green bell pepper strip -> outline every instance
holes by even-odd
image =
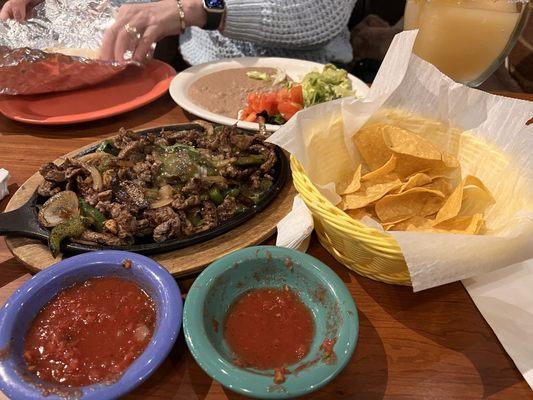
[[[208,175],[216,175],[217,171],[211,160],[210,160],[199,152],[196,148],[179,143],[169,146],[159,146],[164,152],[164,154],[160,155],[159,159],[163,164],[163,168],[162,175],[168,174],[172,175],[172,165],[171,165],[174,160],[171,156],[175,156],[175,152],[180,150],[185,151],[190,160],[197,165],[205,167]]]
[[[69,238],[75,238],[81,236],[86,229],[88,224],[87,219],[83,217],[78,216],[70,219],[54,227],[51,232],[48,241],[49,248],[51,251],[54,258],[60,253],[60,249],[61,243],[64,239]]]
[[[260,165],[265,162],[265,157],[261,155],[250,155],[248,156],[244,156],[238,157],[235,163],[235,165],[240,166],[247,166]]]
[[[217,205],[219,205],[223,203],[224,199],[219,189],[215,187],[216,188],[212,188],[209,192],[209,196],[212,201]]]
[[[104,223],[106,219],[102,213],[96,208],[87,203],[83,198],[79,198],[79,203],[81,214],[82,216],[86,217],[90,224],[94,226],[95,230],[98,232],[102,232],[104,227]]]
[[[236,188],[232,188],[232,189],[227,190],[225,194],[225,197],[232,197],[236,198],[240,193],[240,189]]]
[[[116,156],[118,155],[120,151],[114,144],[112,140],[107,139],[102,142],[99,146],[96,151],[99,152],[104,152]]]
[[[189,217],[188,218],[194,227],[197,227],[201,225],[202,223],[202,218],[197,214],[193,214]]]

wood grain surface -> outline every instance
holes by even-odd
[[[289,176],[285,185],[275,199],[262,211],[257,213],[254,217],[224,234],[213,239],[177,250],[150,256],[176,276],[181,276],[193,273],[225,255],[233,251],[260,243],[271,236],[275,232],[277,223],[291,210],[294,197],[297,193]],[[17,236],[10,236],[5,239],[8,247],[15,257],[31,271],[36,272],[42,270],[59,261],[63,258],[62,254],[54,258],[46,244],[40,241]],[[11,211],[23,206],[32,196],[43,179],[41,175],[37,172],[25,181],[12,196],[6,207],[5,211]],[[93,143],[71,152],[55,160],[58,165],[68,157],[72,157],[95,144]]]
[[[308,252],[329,265],[347,285],[358,306],[360,322],[360,337],[354,356],[344,371],[331,383],[305,399],[533,399],[533,393],[510,359],[460,283],[450,284],[414,294],[411,288],[387,285],[357,275],[336,262],[313,238]],[[44,163],[81,146],[111,135],[121,126],[129,128],[143,128],[168,123],[185,122],[188,118],[167,96],[140,110],[106,120],[82,125],[58,128],[34,127],[11,122],[0,116],[0,165],[12,173],[10,189],[12,193]],[[128,396],[127,399],[236,400],[245,398],[224,388],[204,373],[194,361],[180,335],[178,342],[165,362],[151,378]],[[10,285],[0,291],[0,299],[4,299],[25,278],[26,270],[11,254],[2,239],[0,243],[0,286]],[[185,294],[193,282],[193,278],[177,280]],[[8,203],[5,199],[0,204],[1,210]],[[274,243],[271,237],[266,243]],[[532,95],[523,97],[533,100]],[[19,278],[18,283],[10,283]]]

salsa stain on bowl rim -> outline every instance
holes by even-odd
[[[309,255],[291,249],[271,246],[258,246],[243,249],[232,253],[211,264],[196,280],[189,291],[185,304],[183,321],[185,339],[190,350],[197,362],[206,373],[229,389],[247,396],[259,398],[281,399],[297,397],[318,390],[336,377],[348,363],[356,346],[358,335],[358,316],[353,298],[341,279],[326,265]],[[274,384],[274,372],[241,368],[235,365],[235,358],[223,336],[223,325],[229,306],[241,295],[255,288],[281,287],[285,284],[297,293],[303,302],[311,309],[315,324],[315,333],[310,353],[296,364],[288,366],[289,371],[283,384]],[[326,358],[333,345],[336,360]]]
[[[0,388],[9,398],[26,399],[42,399],[46,392],[51,393],[47,398],[54,400],[64,398],[53,393],[72,392],[71,388],[38,382],[36,387],[36,378],[27,371],[22,351],[27,330],[40,310],[61,291],[75,283],[82,282],[93,277],[108,276],[116,276],[128,279],[138,284],[152,299],[156,306],[156,325],[151,341],[144,350],[122,374],[118,380],[111,384],[97,384],[76,388],[82,400],[101,400],[117,398],[129,392],[139,385],[151,375],[165,359],[176,341],[181,326],[182,306],[181,294],[176,282],[167,270],[154,261],[142,255],[121,251],[102,251],[83,254],[66,259],[39,273],[23,284],[8,300],[0,311],[0,346],[3,350],[0,360]],[[126,269],[123,263],[126,259],[131,261],[131,267]]]

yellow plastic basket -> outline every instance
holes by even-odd
[[[386,232],[371,228],[354,219],[328,201],[319,191],[307,176],[301,164],[295,157],[291,155],[291,166],[294,185],[311,212],[313,216],[316,231],[320,242],[338,261],[359,274],[385,283],[412,286],[406,263],[399,246],[395,239]],[[459,160],[463,166],[468,165],[470,171],[475,175],[482,174],[494,177],[502,176],[502,172],[509,166],[509,159],[498,149],[474,136],[466,134],[459,137],[454,137],[452,145],[459,150]]]
[[[318,190],[306,175],[301,164],[295,157],[291,155],[291,166],[294,185],[311,212],[315,223],[315,230],[322,245],[341,263],[358,273],[369,278],[391,284],[411,285],[411,281],[403,255],[399,246],[391,235],[369,227],[354,219],[328,201]]]
[[[412,286],[406,262],[400,247],[392,235],[382,230],[372,228],[351,217],[326,199],[310,180],[301,164],[295,157],[291,155],[291,166],[294,185],[313,215],[316,231],[321,244],[340,262],[356,272],[369,278],[392,284]],[[462,172],[476,176],[494,190],[492,194],[498,199],[499,194],[505,199],[510,190],[519,183],[527,187],[521,175],[514,166],[512,160],[494,144],[485,141],[477,135],[457,128],[450,130],[447,124],[443,124],[439,121],[434,121],[434,127],[430,128],[431,139],[437,146],[445,145],[447,151],[455,155],[460,163]],[[392,120],[406,129],[413,129],[428,123],[425,118],[416,114],[400,110],[383,110],[388,120]]]

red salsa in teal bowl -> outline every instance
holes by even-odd
[[[250,367],[262,370],[273,369],[275,373],[275,383],[282,383],[284,379],[284,373],[285,367],[296,363],[304,358],[309,352],[315,333],[314,320],[311,312],[294,291],[286,285],[281,288],[263,288],[251,290],[236,299],[229,309],[224,326],[224,336],[230,348],[236,357],[234,364],[244,367]]]

